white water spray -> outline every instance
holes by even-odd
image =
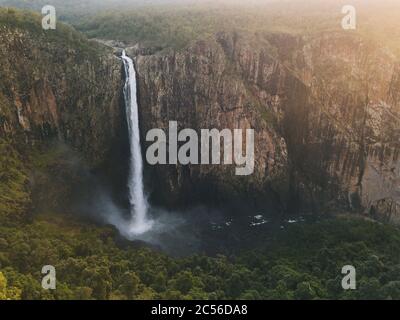
[[[130,160],[128,185],[129,193],[129,198],[131,209],[131,221],[128,227],[128,232],[133,235],[137,235],[142,234],[151,229],[153,222],[147,219],[148,204],[144,194],[143,177],[143,164],[140,140],[138,108],[136,86],[136,74],[132,59],[125,55],[127,54],[123,50],[122,57],[125,69],[126,80],[124,88],[124,94],[129,135],[131,156]]]

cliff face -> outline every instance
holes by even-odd
[[[120,99],[122,83],[121,64],[117,57],[107,51],[102,47],[80,40],[79,44],[70,44],[65,39],[53,40],[59,36],[44,32],[38,33],[22,28],[2,26],[0,32],[0,68],[1,72],[0,85],[0,135],[12,140],[32,145],[55,138],[66,142],[83,153],[93,166],[105,160],[121,127],[123,116],[120,106]]]
[[[188,202],[206,197],[218,201],[231,200],[243,196],[249,200],[260,200],[264,197],[275,198],[279,195],[275,191],[283,187],[287,179],[287,144],[278,132],[276,127],[283,116],[282,111],[284,105],[290,100],[295,104],[295,94],[300,102],[306,89],[303,84],[295,79],[279,62],[271,58],[262,46],[252,44],[239,37],[221,34],[211,41],[200,41],[181,53],[175,52],[138,57],[136,62],[139,76],[140,105],[144,132],[152,128],[161,128],[168,132],[168,121],[177,121],[179,129],[192,128],[200,132],[200,129],[255,129],[255,170],[252,176],[235,176],[235,165],[225,165],[157,166],[149,168],[157,182],[155,186],[155,194],[163,192],[172,196],[171,201],[185,198]],[[291,85],[298,86],[292,91],[288,90]]]
[[[32,213],[32,207],[41,203],[53,207],[70,202],[73,192],[78,193],[86,178],[82,168],[91,169],[107,166],[107,161],[111,161],[118,146],[124,144],[125,115],[121,106],[121,98],[123,78],[120,60],[103,46],[89,42],[73,30],[59,23],[57,30],[42,31],[40,19],[32,15],[5,11],[0,13],[0,34],[0,155],[0,214],[14,214]],[[115,165],[115,173],[121,165]]]
[[[400,216],[399,206],[400,200],[399,160],[400,142],[399,65],[395,57],[385,49],[351,34],[326,34],[302,44],[301,50],[293,51],[286,63],[291,66],[311,91],[310,98],[309,123],[311,124],[305,144],[317,162],[319,168],[323,168],[326,175],[338,188],[342,203],[346,203],[350,208],[363,210],[381,218],[387,219],[398,223]],[[312,153],[313,146],[324,146],[322,157]]]
[[[208,128],[255,128],[255,151],[256,169],[252,176],[236,177],[232,166],[157,166],[150,169],[157,182],[154,187],[155,193],[168,191],[176,199],[191,193],[191,199],[206,195],[225,200],[240,197],[245,200],[268,199],[284,209],[320,212],[325,209],[360,209],[393,220],[398,219],[399,185],[399,87],[398,66],[394,56],[352,34],[325,34],[309,38],[278,34],[255,38],[232,34],[221,33],[211,40],[198,42],[182,52],[167,52],[137,57],[142,125],[145,133],[150,128],[168,128],[168,121],[177,120],[180,128]]]

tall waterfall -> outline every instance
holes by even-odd
[[[139,122],[137,96],[136,77],[136,73],[132,59],[128,57],[123,50],[122,57],[124,65],[126,77],[126,80],[124,88],[124,93],[127,121],[129,134],[131,158],[130,158],[128,186],[129,192],[129,198],[131,214],[131,224],[128,228],[130,233],[135,234],[141,234],[149,230],[152,226],[152,221],[147,219],[148,204],[144,193],[143,178],[143,164],[140,140]]]

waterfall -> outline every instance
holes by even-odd
[[[144,193],[143,178],[143,162],[140,141],[139,120],[138,111],[136,79],[136,73],[132,59],[125,55],[127,54],[123,50],[122,59],[124,64],[126,79],[124,90],[125,103],[130,145],[130,154],[129,173],[128,184],[131,220],[128,230],[132,234],[141,234],[149,230],[152,226],[152,221],[148,220],[147,216],[148,206],[147,200]]]

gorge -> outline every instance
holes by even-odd
[[[389,41],[365,32],[336,29],[313,21],[314,16],[297,18],[284,10],[259,16],[257,11],[190,8],[168,10],[152,8],[143,10],[82,15],[75,10],[61,14],[56,30],[42,30],[40,14],[9,8],[0,8],[0,296],[28,299],[267,299],[400,298],[400,232],[400,73],[399,54]],[[341,267],[354,264],[360,279],[358,292],[345,292],[338,287]],[[57,270],[57,292],[43,292],[37,279],[43,265],[54,265]],[[240,136],[232,160],[224,149],[235,150],[232,138]],[[208,140],[211,153],[199,152]],[[237,174],[241,169],[250,174]]]
[[[254,160],[254,175],[236,176],[233,166],[193,165],[144,165],[144,180],[151,200],[158,206],[177,207],[207,203],[214,205],[232,202],[234,208],[243,203],[257,211],[265,209],[282,215],[312,212],[351,211],[372,214],[377,218],[396,222],[398,218],[398,115],[397,78],[398,63],[394,56],[352,34],[328,33],[308,38],[281,34],[269,34],[264,37],[232,32],[218,32],[212,39],[197,41],[187,48],[179,51],[152,52],[127,46],[127,54],[136,58],[141,145],[144,151],[151,147],[144,135],[155,127],[167,133],[170,121],[177,121],[180,128],[190,128],[200,133],[202,129],[233,130],[239,128],[253,128],[255,133]],[[2,34],[2,52],[3,84],[1,130],[3,137],[37,146],[54,140],[62,140],[82,155],[90,170],[99,170],[115,180],[121,192],[129,164],[124,164],[132,151],[127,136],[131,136],[123,94],[124,79],[123,70],[114,51],[94,42],[89,44],[77,35],[57,61],[46,52],[60,51],[57,39],[49,41],[41,31],[29,31],[24,28],[14,29],[6,26]],[[17,48],[24,51],[21,59],[6,53]],[[132,191],[138,198],[134,202],[145,208],[145,197]],[[10,81],[24,77],[25,86],[12,85]],[[133,172],[140,186],[140,162]],[[25,64],[24,69],[8,67]],[[46,68],[37,62],[46,59]],[[83,45],[80,50],[73,49],[76,44]],[[104,80],[95,84],[95,77]],[[139,158],[133,153],[132,162]],[[363,90],[366,81],[371,84]],[[137,134],[131,142],[140,139]],[[98,52],[89,57],[93,49]],[[132,190],[142,188],[132,185]],[[36,61],[35,67],[28,61]],[[370,101],[364,104],[367,95]]]

